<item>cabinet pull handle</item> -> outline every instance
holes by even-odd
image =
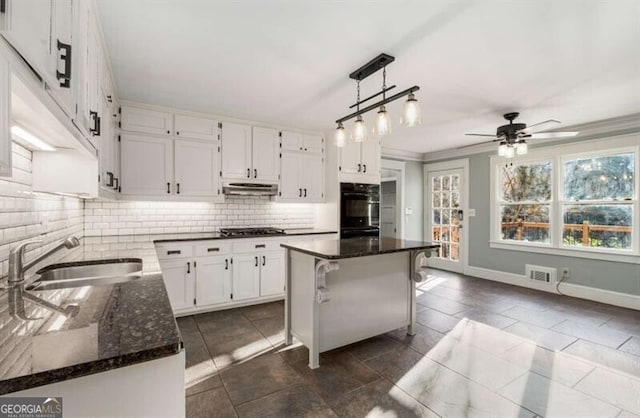
[[[0,0],[0,14],[4,14],[6,11],[6,0]]]
[[[362,166],[359,162],[358,166],[358,170],[356,171],[361,172]]]
[[[367,165],[365,163],[363,166],[363,173],[366,173],[367,169]]]
[[[56,76],[60,83],[60,87],[66,88],[70,88],[71,72],[72,67],[71,64],[71,54],[72,46],[69,44],[62,43],[58,38],[57,43],[57,49],[62,52],[60,57],[64,63],[64,72],[56,71]]]
[[[176,131],[176,135],[179,136],[179,131]]]
[[[304,188],[304,196],[302,197],[307,197],[307,190],[308,189]]]
[[[299,189],[299,197],[302,197],[302,189]]]
[[[90,110],[89,112],[91,123],[92,121],[93,125],[89,130],[91,134],[95,136],[97,132],[97,123],[98,113],[95,111]]]
[[[114,182],[115,182],[113,187],[116,191],[119,187],[119,178],[115,177],[117,178],[114,178]]]
[[[254,169],[254,178],[257,178],[257,169]]]
[[[266,248],[266,245],[264,244],[257,244],[256,243],[255,248]]]
[[[168,252],[167,250],[167,255],[177,255],[181,254],[181,250],[169,250]]]
[[[170,134],[170,130],[165,131],[168,133],[166,134]]]
[[[109,182],[105,185],[108,187],[114,188],[114,180],[115,179],[114,174],[110,172],[106,172],[106,173],[109,178]]]
[[[255,267],[258,267],[258,256],[255,256]]]
[[[215,247],[217,248],[209,248],[208,247],[207,252],[218,252],[219,250],[219,248]]]
[[[263,259],[262,266],[265,266],[266,264],[266,256],[263,256]]]
[[[190,274],[191,270],[191,263],[189,262],[187,262],[187,274]]]
[[[177,189],[176,193],[179,194],[180,194],[180,183],[176,183],[176,187]]]
[[[229,266],[229,260],[227,259],[225,259],[225,270],[228,270]]]
[[[167,193],[170,194],[170,182],[167,182]]]
[[[247,168],[247,178],[250,178],[250,168]]]

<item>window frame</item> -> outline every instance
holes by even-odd
[[[639,200],[640,188],[640,135],[635,134],[616,137],[531,149],[526,156],[509,159],[495,155],[490,155],[490,182],[490,248],[530,252],[546,254],[624,262],[640,264],[640,204]],[[634,194],[631,201],[593,201],[593,204],[630,204],[632,208],[632,241],[630,249],[623,249],[571,246],[563,244],[563,228],[564,224],[563,207],[574,202],[564,200],[564,165],[565,161],[581,158],[589,158],[623,154],[634,153]],[[540,243],[501,239],[501,167],[506,163],[528,164],[550,161],[552,173],[550,221],[550,243]]]

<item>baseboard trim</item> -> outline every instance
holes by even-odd
[[[504,283],[548,292],[557,294],[559,293],[567,296],[594,301],[617,306],[632,309],[639,310],[640,306],[640,296],[580,285],[568,283],[562,283],[559,287],[560,292],[556,291],[555,284],[546,284],[530,281],[523,275],[488,269],[479,267],[467,266],[465,269],[465,274],[471,276]]]

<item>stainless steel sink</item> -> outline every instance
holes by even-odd
[[[114,260],[105,260],[89,261],[48,266],[38,271],[36,279],[29,284],[26,288],[28,290],[45,290],[100,285],[104,285],[122,283],[139,279],[142,275],[142,259],[116,259]]]

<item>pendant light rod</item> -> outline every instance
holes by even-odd
[[[393,89],[397,86],[393,85],[372,95],[364,99],[359,102],[349,106],[349,109],[353,108],[376,97]]]
[[[381,106],[391,102],[408,95],[420,89],[421,88],[416,85],[393,95],[376,103],[370,105],[353,113],[343,117],[335,121],[337,123],[343,122],[368,112]]]

